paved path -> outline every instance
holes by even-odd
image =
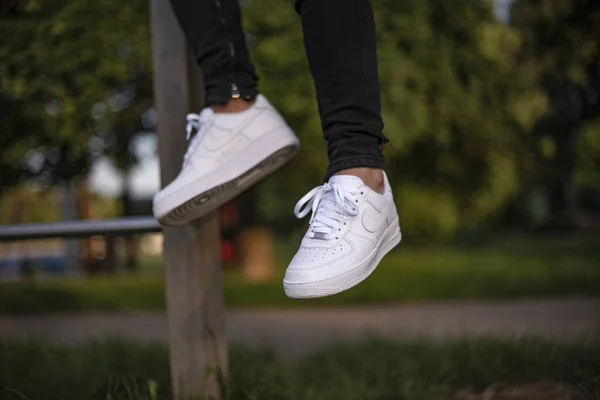
[[[227,313],[228,338],[231,342],[254,346],[269,346],[283,356],[295,356],[309,353],[333,343],[357,341],[369,337],[376,337],[389,339],[408,338],[419,336],[436,339],[464,336],[485,336],[515,337],[532,335],[570,340],[575,340],[589,334],[600,334],[600,298],[571,298],[558,300],[466,301],[386,306],[295,310],[286,309],[236,310]],[[125,314],[98,314],[12,317],[0,315],[0,339],[30,336],[43,337],[61,343],[74,344],[109,337],[119,337],[145,341],[167,341],[166,319],[163,314],[141,313]]]

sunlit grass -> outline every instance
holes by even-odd
[[[599,237],[553,238],[534,240],[523,237],[512,236],[475,245],[416,247],[402,245],[386,257],[368,280],[349,291],[329,298],[305,301],[291,300],[285,297],[281,282],[287,262],[293,253],[295,244],[279,246],[278,254],[279,266],[278,274],[273,280],[262,283],[247,283],[235,272],[225,271],[224,290],[226,302],[229,307],[273,306],[299,306],[365,304],[421,300],[476,298],[507,298],[541,296],[557,296],[575,294],[600,295],[600,246],[595,245]],[[90,311],[159,310],[164,308],[163,273],[155,261],[149,260],[139,275],[102,276],[91,278],[41,280],[33,283],[0,283],[0,313],[29,313]]]

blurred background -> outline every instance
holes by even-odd
[[[300,303],[285,298],[280,282],[307,224],[294,218],[293,205],[307,191],[321,182],[327,163],[314,92],[303,47],[301,26],[290,0],[242,0],[241,5],[251,56],[261,77],[259,89],[269,97],[302,140],[302,150],[290,164],[221,209],[225,300],[229,309],[316,308],[413,304],[417,301],[447,303],[459,299],[549,299],[566,302],[573,298],[598,299],[600,292],[600,3],[596,0],[375,0],[383,115],[385,123],[387,170],[394,190],[404,239],[365,283],[339,296]],[[0,8],[0,224],[151,215],[151,198],[160,186],[153,100],[148,1],[2,0]],[[145,312],[161,312],[164,308],[162,249],[162,234],[0,243],[0,316]],[[585,310],[600,313],[596,299]],[[600,329],[600,323],[584,313],[586,321]],[[375,344],[370,354],[387,353]],[[586,354],[599,354],[597,345]]]
[[[408,265],[420,287],[431,285],[430,276],[468,274],[470,280],[488,280],[493,288],[468,289],[469,295],[503,295],[579,291],[599,293],[600,287],[591,277],[600,277],[597,248],[600,224],[600,10],[594,1],[505,0],[483,1],[392,0],[375,2],[385,134],[391,139],[385,151],[404,233],[403,246],[387,261],[392,271],[384,280],[399,299],[418,295],[394,289]],[[146,1],[117,2],[49,1],[3,1],[0,52],[0,223],[7,224],[151,214],[151,198],[160,186],[153,102],[148,6]],[[273,295],[284,302],[278,281],[300,238],[306,221],[298,221],[291,212],[297,199],[322,180],[327,160],[298,17],[284,0],[242,1],[245,30],[254,61],[262,78],[260,88],[276,104],[302,139],[303,150],[290,165],[222,209],[222,254],[227,270],[253,281],[276,281]],[[0,278],[4,281],[108,274],[116,280],[125,272],[161,275],[161,234],[128,237],[94,237],[88,240],[0,243]],[[422,297],[464,296],[451,283]],[[556,255],[573,258],[563,266]],[[449,253],[458,260],[449,265]],[[383,278],[384,272],[376,274],[373,281]]]

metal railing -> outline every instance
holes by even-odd
[[[65,221],[49,223],[39,223],[4,225],[0,225],[0,241],[11,241],[32,239],[55,238],[67,238],[86,237],[98,235],[112,235],[161,232],[161,227],[154,217],[149,216],[147,217],[126,217],[111,219],[74,221]]]

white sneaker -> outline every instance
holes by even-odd
[[[384,193],[380,194],[372,190],[358,177],[346,175],[337,175],[330,178],[329,182],[312,190],[299,201],[294,210],[297,217],[302,218],[312,210],[312,215],[309,228],[302,241],[299,249],[288,268],[283,283],[286,296],[293,298],[310,298],[327,296],[341,292],[356,285],[368,277],[375,269],[383,257],[401,241],[401,234],[398,217],[391,190],[387,177],[384,172]]]
[[[200,217],[224,204],[290,160],[299,147],[299,141],[285,121],[264,96],[258,95],[255,103],[247,110],[237,113],[215,113],[208,107],[199,114],[187,114],[187,133],[189,138],[193,130],[198,131],[190,141],[184,158],[182,170],[176,179],[156,194],[153,200],[153,209],[155,217],[162,225],[181,225]]]

